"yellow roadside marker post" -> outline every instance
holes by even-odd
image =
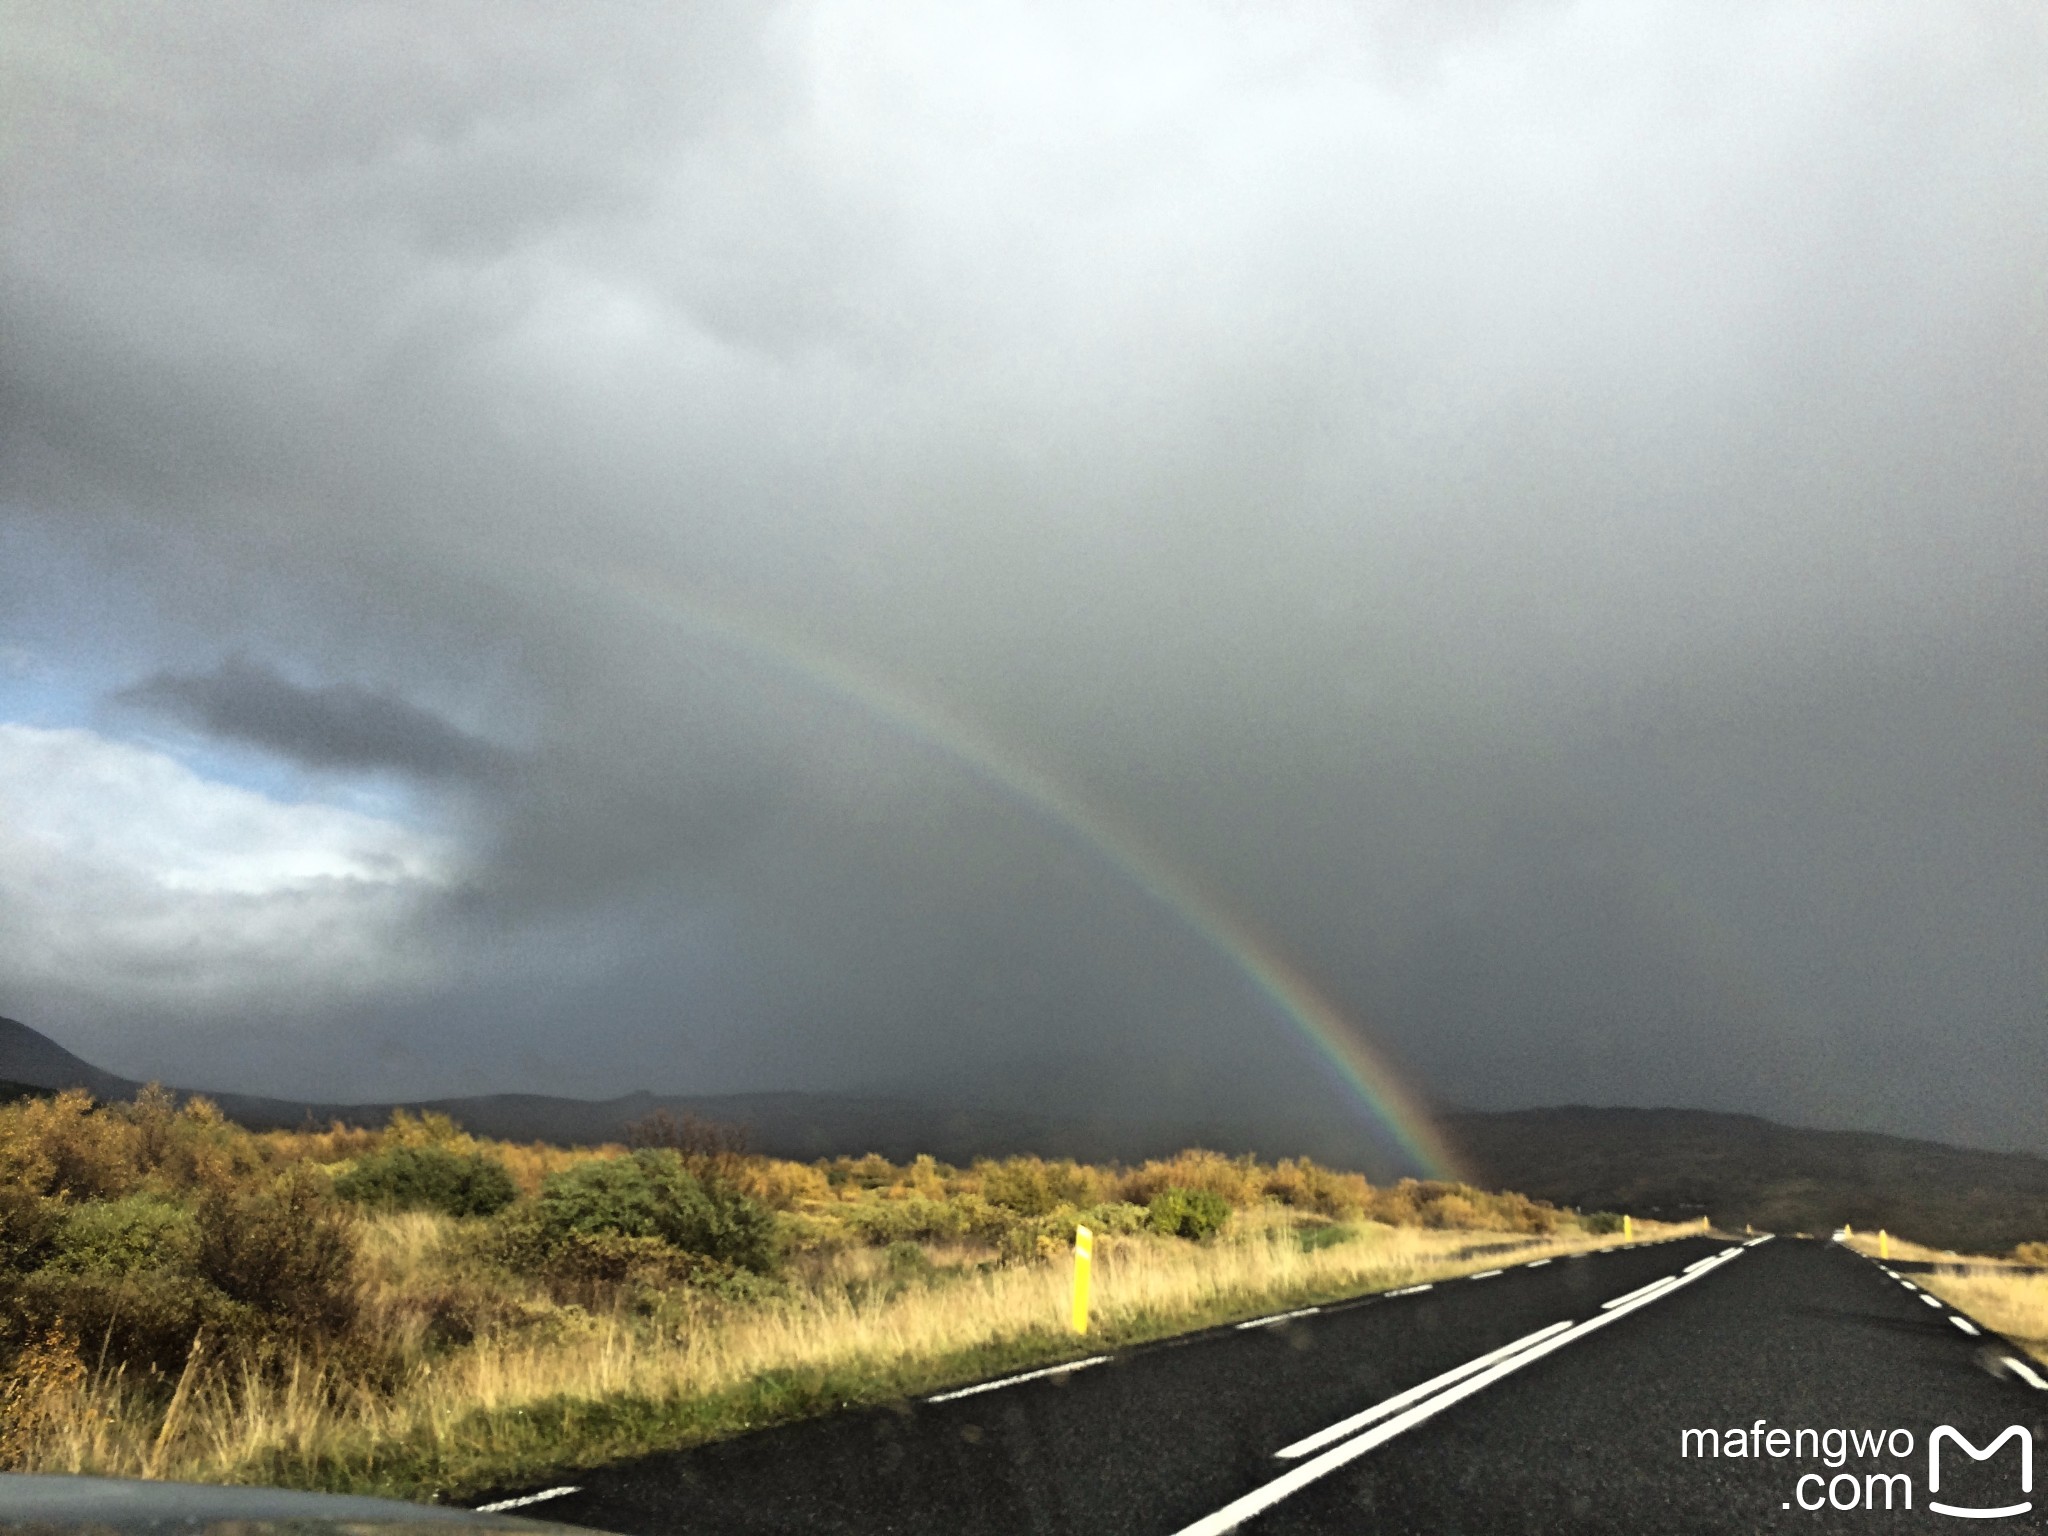
[[[1092,1263],[1092,1232],[1084,1224],[1076,1228],[1071,1306],[1071,1327],[1076,1334],[1085,1334],[1088,1330]]]
[[[1880,1229],[1879,1238],[1880,1260],[1888,1259],[1888,1232],[1884,1229]]]
[[[1701,1219],[1701,1224],[1703,1233],[1711,1230],[1710,1217],[1704,1214]]]
[[[1633,1229],[1632,1216],[1624,1213],[1624,1241],[1633,1241]]]

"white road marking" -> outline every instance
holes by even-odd
[[[581,1486],[558,1486],[528,1495],[494,1502],[475,1507],[475,1512],[501,1512],[524,1507],[548,1500],[582,1491]]]
[[[1433,1283],[1424,1283],[1383,1293],[1387,1298],[1419,1294],[1433,1289]]]
[[[1107,1362],[1111,1356],[1100,1355],[994,1380],[931,1396],[924,1399],[928,1403],[941,1403],[1041,1378],[1063,1374]]]
[[[1980,1336],[1980,1330],[1972,1323],[1963,1317],[1951,1314],[1949,1318],[1949,1322],[1971,1337]]]
[[[1771,1240],[1774,1234],[1764,1234],[1746,1241],[1742,1246],[1747,1248],[1758,1246]]]
[[[1551,1263],[1551,1257],[1528,1262],[1525,1267],[1532,1268],[1542,1267]]]
[[[1919,1289],[1915,1283],[1902,1277],[1899,1277],[1899,1283],[1910,1291],[1916,1291]]]
[[[1669,1283],[1680,1277],[1667,1275],[1659,1278],[1637,1289],[1602,1303],[1601,1308],[1605,1310],[1625,1305]],[[1712,1265],[1723,1261],[1715,1258],[1702,1261],[1702,1265]]]
[[[1465,1278],[1469,1280],[1477,1280],[1499,1276],[1504,1272],[1501,1268],[1493,1269],[1469,1274]]]
[[[1237,1323],[1234,1327],[1239,1331],[1259,1328],[1296,1318],[1317,1314],[1322,1309],[1318,1306],[1311,1306],[1289,1311]]]
[[[2005,1356],[2002,1362],[2037,1390],[2048,1390],[2048,1382],[2030,1365],[2013,1356]]]
[[[1501,1360],[1570,1328],[1569,1320],[1558,1322],[1473,1359],[1285,1447],[1276,1453],[1277,1458],[1293,1460],[1308,1454],[1345,1437]]]
[[[1329,1449],[1180,1530],[1174,1536],[1221,1536],[1324,1476],[1507,1375],[1590,1332],[1605,1326],[1641,1307],[1712,1272],[1704,1268],[1686,1276],[1671,1277],[1659,1288],[1645,1294],[1628,1306],[1605,1312],[1528,1346],[1355,1437]]]
[[[1944,1304],[1937,1298],[1924,1292],[1920,1294],[1920,1298],[1925,1304],[1938,1309]]]

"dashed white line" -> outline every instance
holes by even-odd
[[[1317,1314],[1322,1310],[1318,1305],[1301,1308],[1237,1323],[1234,1327],[1240,1331],[1264,1327],[1293,1319]]]
[[[2048,1382],[2032,1366],[2013,1356],[2005,1356],[2002,1363],[2035,1389],[2048,1391]]]
[[[1553,1262],[1551,1257],[1528,1262],[1524,1267],[1531,1269],[1544,1266]]]
[[[1315,1481],[1516,1370],[1666,1294],[1712,1272],[1704,1268],[1686,1276],[1673,1276],[1632,1303],[1579,1323],[1519,1349],[1486,1368],[1312,1458],[1177,1532],[1175,1536],[1221,1536]]]
[[[1106,1362],[1112,1357],[1105,1355],[1099,1355],[970,1386],[927,1397],[926,1403],[941,1403],[1029,1381],[1079,1370]]]
[[[551,1488],[527,1495],[494,1502],[475,1507],[475,1512],[495,1513],[524,1507],[582,1491],[580,1486],[565,1486]]]
[[[1389,1298],[1423,1293],[1433,1289],[1433,1283],[1424,1283],[1386,1292],[1382,1294]]]
[[[1980,1336],[1980,1330],[1971,1322],[1960,1316],[1951,1314],[1948,1319],[1950,1323],[1968,1335],[1973,1337]]]
[[[1931,1307],[1939,1309],[1944,1304],[1937,1298],[1924,1292],[1920,1294],[1920,1298],[1923,1302]]]
[[[1668,1275],[1659,1278],[1637,1289],[1602,1303],[1601,1307],[1603,1311],[1626,1305],[1660,1288],[1670,1284],[1680,1277]],[[1708,1266],[1722,1262],[1717,1258],[1711,1258],[1701,1263]],[[1689,1274],[1697,1271],[1697,1265],[1694,1270],[1685,1272]]]
[[[1471,1360],[1283,1448],[1275,1454],[1282,1459],[1297,1459],[1345,1437],[1499,1361],[1570,1328],[1570,1321],[1560,1321]]]
[[[1501,1275],[1504,1271],[1500,1267],[1470,1274],[1464,1277],[1469,1280],[1477,1280],[1494,1277]]]

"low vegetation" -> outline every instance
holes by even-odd
[[[1130,1169],[1019,1157],[956,1169],[924,1157],[902,1166],[874,1156],[801,1164],[752,1155],[729,1133],[657,1117],[628,1146],[572,1150],[477,1141],[443,1118],[396,1116],[386,1129],[249,1134],[207,1105],[148,1090],[131,1103],[98,1106],[79,1092],[0,1105],[0,1467],[280,1484],[443,1498],[862,1401],[876,1401],[1272,1310],[1609,1242],[1614,1223],[1456,1184],[1405,1182],[1387,1188],[1301,1160],[1271,1164],[1195,1150]],[[1078,1222],[1096,1230],[1096,1328],[1085,1342],[1064,1330],[1068,1251]]]
[[[2048,1241],[2020,1242],[2008,1257],[1957,1254],[1890,1237],[1884,1245],[1888,1258],[1934,1266],[1911,1276],[1922,1287],[2020,1346],[2036,1359],[2048,1364]],[[1851,1246],[1869,1256],[1877,1256],[1880,1244],[1874,1234],[1859,1232],[1849,1239]]]

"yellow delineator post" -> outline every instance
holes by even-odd
[[[1076,1228],[1071,1306],[1071,1327],[1076,1334],[1085,1334],[1088,1328],[1092,1269],[1092,1231],[1083,1224]]]
[[[1632,1216],[1624,1213],[1624,1241],[1633,1241],[1633,1229]]]
[[[1888,1259],[1888,1234],[1886,1230],[1880,1228],[1879,1237],[1879,1259]]]

